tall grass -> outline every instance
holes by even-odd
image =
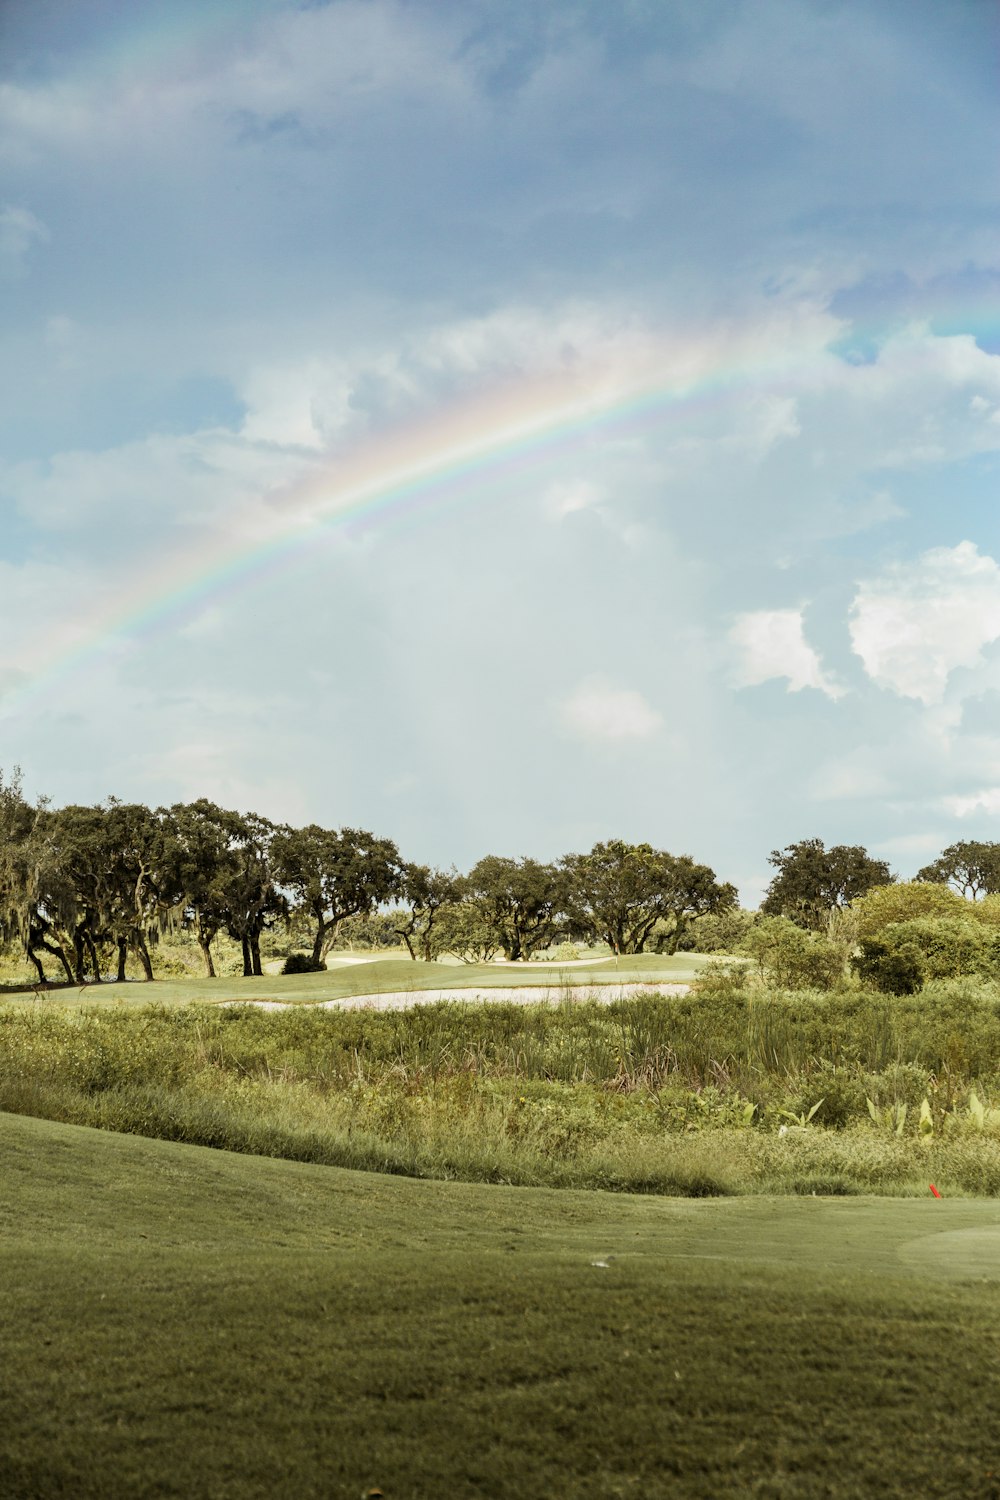
[[[749,991],[716,983],[700,994],[633,998],[605,1006],[584,999],[551,1006],[445,1003],[396,1012],[190,1007],[62,1008],[45,1003],[0,1007],[0,1109],[240,1151],[401,1173],[534,1184],[594,1186],[661,1192],[916,1190],[931,1169],[945,1184],[971,1192],[1000,1192],[1000,1081],[1000,993],[989,987],[952,983],[914,997]]]

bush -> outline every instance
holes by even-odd
[[[925,976],[929,979],[950,979],[971,975],[987,977],[996,970],[995,939],[990,929],[970,919],[949,918],[918,918],[888,925],[879,936],[892,952],[899,952],[908,947],[915,948],[920,955]]]
[[[311,955],[299,952],[294,952],[287,957],[281,969],[282,975],[293,975],[325,971],[326,965],[320,960],[316,960]]]
[[[842,951],[824,936],[806,931],[786,917],[763,917],[750,930],[743,942],[741,951],[756,960],[763,978],[782,988],[795,989],[812,988],[826,990],[834,988],[844,977],[844,964]]]
[[[863,983],[883,993],[905,995],[914,993],[922,987],[925,978],[922,956],[918,947],[912,943],[904,943],[895,949],[885,942],[872,938],[866,938],[861,941],[861,953],[851,960],[852,967]]]
[[[947,886],[925,881],[911,881],[875,887],[851,903],[851,910],[857,919],[859,938],[881,937],[886,927],[919,919],[944,919],[961,920],[969,915],[970,903]]]

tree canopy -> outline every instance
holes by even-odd
[[[917,875],[917,881],[949,884],[959,895],[976,901],[987,894],[1000,892],[1000,842],[961,841],[947,847],[937,860],[922,868]]]
[[[589,854],[567,855],[561,863],[568,880],[565,901],[568,932],[590,941],[605,941],[616,954],[641,954],[659,922],[665,926],[668,948],[672,951],[690,919],[706,912],[735,908],[738,894],[731,884],[718,884],[713,870],[686,855],[675,856],[646,844],[631,845],[619,840],[597,843]]]
[[[784,916],[808,929],[821,930],[826,927],[831,912],[846,906],[875,886],[887,885],[894,880],[887,863],[870,856],[864,847],[838,845],[827,849],[821,839],[813,837],[771,852],[769,863],[779,871],[768,887],[760,909],[765,915]]]

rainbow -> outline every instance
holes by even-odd
[[[718,403],[771,391],[802,393],[846,377],[844,360],[834,349],[846,326],[818,309],[775,316],[764,326],[732,328],[673,341],[641,336],[611,341],[588,357],[486,392],[344,450],[317,455],[302,477],[283,489],[259,496],[246,521],[257,529],[253,539],[234,545],[231,533],[161,560],[89,615],[58,628],[27,657],[7,665],[8,685],[0,703],[3,716],[99,659],[114,654],[218,601],[274,577],[338,530],[480,498],[512,476],[586,454],[596,445],[687,417]]]
[[[303,477],[286,488],[259,497],[253,540],[234,545],[231,534],[159,561],[100,605],[88,618],[72,620],[18,663],[7,662],[8,676],[19,679],[4,692],[0,712],[8,712],[102,657],[115,654],[128,644],[190,617],[196,610],[267,580],[341,528],[471,500],[521,471],[582,453],[627,431],[630,435],[729,396],[792,382],[803,388],[804,342],[815,370],[818,327],[814,318],[804,327],[740,334],[730,329],[716,336],[675,342],[642,338],[609,345],[589,359],[499,387],[342,452],[319,455]],[[824,319],[826,333],[837,326]]]

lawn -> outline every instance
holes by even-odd
[[[537,963],[472,965],[416,962],[402,958],[339,964],[322,973],[291,976],[269,975],[253,978],[162,978],[149,983],[133,982],[80,987],[58,986],[41,993],[29,986],[0,987],[5,999],[35,1000],[40,993],[64,1003],[110,1004],[141,1003],[185,1004],[191,1001],[276,1000],[290,1004],[314,1004],[349,996],[419,990],[550,986],[560,990],[567,988],[610,989],[625,983],[685,983],[696,977],[712,960],[703,955],[685,953],[672,956],[649,954],[603,959],[594,963],[561,965]]]
[[[228,1153],[0,1115],[5,1187],[0,1215],[4,1355],[0,1365],[0,1494],[7,1500],[112,1497],[346,1497],[381,1491],[388,1500],[458,1497],[782,1497],[1000,1497],[1000,1207],[993,1201],[766,1199],[692,1201],[409,1180]]]

